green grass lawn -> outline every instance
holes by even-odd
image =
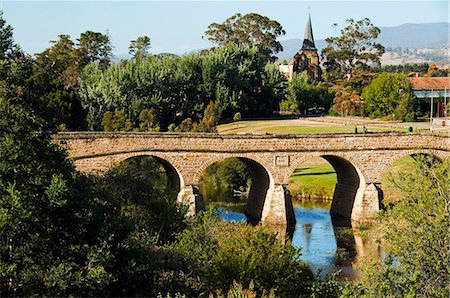
[[[302,167],[295,170],[289,181],[288,188],[294,199],[300,199],[301,197],[332,198],[335,185],[337,182],[336,174],[332,166],[325,160],[322,158],[318,157],[309,160],[302,165]],[[410,171],[414,168],[414,162],[413,158],[409,156],[405,156],[394,163],[386,174],[381,178],[381,188],[383,189],[384,199],[386,203],[397,201],[402,198],[402,193],[395,185],[394,180],[398,178],[399,174]]]
[[[402,158],[394,162],[394,163],[389,169],[387,173],[382,177],[381,182],[381,187],[383,191],[384,199],[385,203],[393,202],[397,201],[402,198],[402,193],[395,185],[394,181],[399,177],[400,173],[405,173],[412,170],[415,166],[414,163],[414,159],[410,156],[406,156]]]
[[[294,199],[311,196],[312,197],[328,199],[332,198],[337,179],[336,174],[333,168],[325,159],[318,157],[309,160],[303,164],[301,168],[296,169],[290,178],[288,188]]]
[[[219,133],[265,133],[288,134],[297,134],[320,133],[354,133],[354,125],[337,125],[317,122],[312,124],[306,123],[302,123],[301,121],[291,120],[250,120],[248,121],[242,121],[224,124],[219,125],[217,128]],[[383,127],[375,127],[367,126],[368,132],[381,131],[406,131],[406,129]],[[362,133],[362,126],[358,126],[358,130]]]

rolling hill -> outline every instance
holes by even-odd
[[[425,49],[438,49],[450,46],[450,23],[432,23],[416,24],[409,23],[393,27],[380,27],[381,32],[378,41],[387,48],[394,48]],[[278,54],[279,59],[281,60],[285,59],[290,60],[295,54],[301,46],[302,39],[290,39],[288,40],[280,41],[284,50]],[[319,52],[326,46],[325,40],[316,40],[315,42]]]

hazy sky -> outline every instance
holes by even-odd
[[[49,41],[56,39],[58,34],[69,34],[74,41],[82,32],[89,30],[103,32],[109,31],[116,55],[127,54],[130,40],[143,35],[150,36],[152,44],[151,53],[170,52],[179,54],[211,46],[207,40],[202,40],[202,36],[208,25],[213,22],[222,22],[228,17],[238,12],[244,13],[255,12],[276,20],[284,27],[287,34],[279,39],[303,38],[308,11],[311,12],[314,35],[316,40],[337,34],[338,30],[333,28],[332,24],[337,23],[342,26],[347,18],[360,19],[368,16],[376,26],[393,26],[410,23],[449,22],[449,1],[282,1],[207,1],[45,1],[14,1],[0,0],[0,6],[8,23],[14,27],[14,38],[30,54],[42,51],[49,46]]]

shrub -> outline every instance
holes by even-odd
[[[235,113],[233,117],[233,121],[234,121],[236,122],[241,120],[241,114],[242,113],[238,112],[236,113]]]
[[[244,284],[248,284],[253,281],[255,290],[260,294],[266,289],[274,289],[276,295],[291,297],[307,292],[310,283],[313,279],[312,274],[305,264],[299,260],[300,250],[289,244],[287,245],[271,230],[262,226],[252,226],[241,223],[231,223],[223,221],[211,212],[205,212],[199,214],[190,224],[188,228],[179,234],[176,242],[171,246],[173,253],[183,259],[198,275],[210,291],[217,289],[227,291],[232,286],[234,281]]]

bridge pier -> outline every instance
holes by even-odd
[[[187,213],[186,215],[191,217],[195,215],[203,205],[203,200],[200,194],[199,195],[199,190],[198,185],[186,185],[182,186],[179,193],[177,197],[177,202],[187,206]]]
[[[382,190],[374,183],[365,183],[359,186],[351,185],[346,183],[338,182],[335,187],[335,191],[333,197],[332,204],[330,212],[335,215],[341,216],[345,218],[350,219],[355,222],[364,223],[370,222],[376,215],[380,208],[380,203],[382,199]]]
[[[283,184],[276,184],[268,190],[267,193],[261,217],[261,222],[264,224],[276,225],[280,225],[288,227],[291,226],[295,226],[295,216],[294,212],[290,193],[287,189],[287,185]]]
[[[351,220],[360,223],[365,223],[369,222],[374,219],[376,215],[380,209],[381,202],[383,198],[383,194],[381,189],[374,183],[369,183],[364,186],[359,188],[356,195],[351,216]]]

